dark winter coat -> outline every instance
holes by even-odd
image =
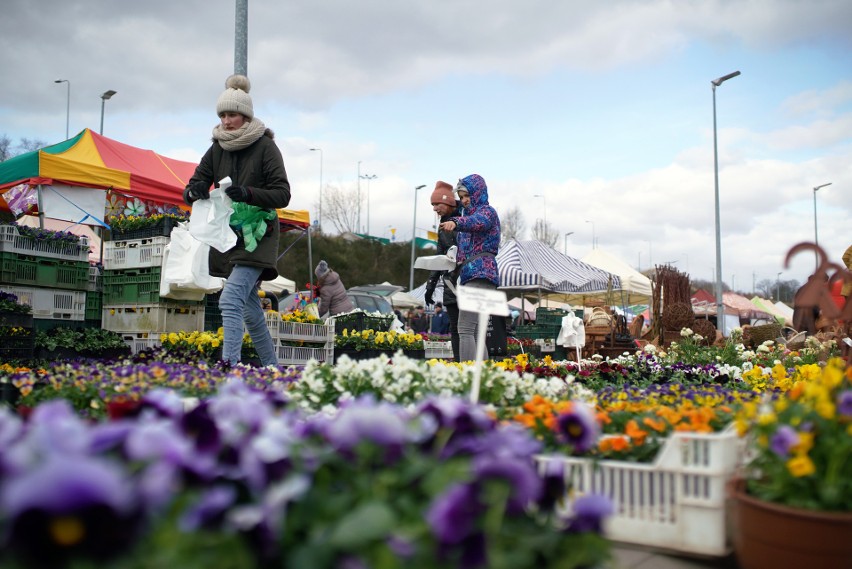
[[[458,284],[463,285],[475,279],[484,279],[498,286],[500,284],[496,258],[500,242],[500,221],[496,210],[488,204],[488,194],[485,180],[476,173],[463,178],[460,182],[468,191],[472,202],[464,216],[451,218],[455,223],[458,231],[457,240],[459,252],[458,261],[460,265]]]
[[[274,141],[272,131],[268,129],[262,137],[246,148],[235,152],[225,151],[215,140],[202,158],[187,186],[199,180],[209,184],[217,183],[224,178],[230,176],[233,186],[249,187],[252,199],[245,203],[271,210],[287,207],[291,198],[290,187],[281,153]],[[280,229],[277,219],[267,223],[267,230],[254,252],[246,252],[242,237],[238,231],[238,243],[231,249],[223,253],[211,248],[209,262],[211,276],[227,277],[235,264],[263,267],[261,280],[274,280],[278,275],[277,264]],[[186,203],[192,203],[185,189],[183,198]]]
[[[433,292],[441,279],[448,280],[455,287],[457,280],[457,273],[453,271],[432,271],[426,287],[426,292]],[[446,254],[451,247],[457,245],[456,240],[457,230],[447,231],[439,229],[438,236],[438,254]],[[445,305],[457,303],[455,292],[444,283],[442,303]],[[449,214],[440,218],[441,223],[450,220],[453,216],[458,215],[461,210],[460,202],[457,201],[455,210]]]
[[[353,303],[346,294],[345,288],[338,274],[330,269],[327,273],[318,279],[317,284],[320,288],[319,305],[319,312],[322,317],[331,316],[352,311],[354,307]]]

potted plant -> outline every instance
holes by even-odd
[[[846,367],[842,359],[833,358],[823,366],[813,364],[801,367],[790,390],[764,402],[744,405],[737,421],[740,432],[749,435],[753,457],[744,475],[731,481],[729,489],[733,502],[734,545],[740,562],[746,569],[797,567],[846,567],[852,559],[852,477],[852,379],[852,367]]]
[[[383,352],[394,352],[401,349],[409,358],[422,359],[426,356],[422,335],[410,332],[376,331],[371,329],[360,331],[349,330],[344,328],[340,333],[335,335],[335,359],[344,353],[354,359],[367,359],[376,357]]]
[[[98,328],[75,329],[61,326],[48,330],[40,330],[35,333],[35,357],[39,359],[54,360],[87,357],[105,358],[118,357],[130,354],[130,348],[124,341],[120,335],[115,332]]]
[[[10,292],[0,290],[0,326],[32,328],[33,324],[32,307],[28,304],[21,303],[18,296]]]
[[[188,213],[158,213],[150,216],[138,215],[122,215],[108,217],[106,221],[112,232],[112,238],[130,239],[160,236],[170,236],[172,230],[179,222],[188,221]]]

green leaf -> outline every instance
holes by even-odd
[[[333,529],[329,538],[329,544],[343,548],[352,548],[367,542],[383,538],[395,526],[397,521],[392,510],[383,502],[369,502],[359,506],[340,520]]]

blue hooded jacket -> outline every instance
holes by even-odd
[[[488,203],[487,185],[482,177],[474,173],[459,181],[468,190],[472,203],[463,216],[452,218],[457,227],[458,262],[462,264],[459,275],[459,285],[477,279],[486,279],[499,287],[500,282],[496,260],[501,237],[500,222],[497,212]],[[481,253],[491,253],[486,255]]]

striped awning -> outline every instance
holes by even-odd
[[[511,240],[502,244],[496,258],[500,277],[500,289],[513,290],[538,290],[559,293],[596,293],[619,288],[620,284],[618,276],[561,253],[539,241],[519,241]]]

